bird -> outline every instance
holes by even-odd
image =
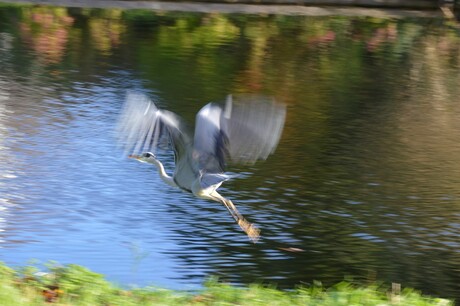
[[[286,105],[278,102],[273,97],[260,95],[228,95],[223,103],[210,102],[202,107],[196,115],[194,132],[182,118],[170,111],[158,108],[152,100],[145,94],[137,92],[128,92],[118,120],[117,129],[118,141],[129,157],[141,162],[152,164],[157,167],[160,178],[168,185],[179,188],[200,198],[222,203],[240,227],[255,244],[261,235],[258,227],[246,220],[230,199],[225,198],[216,190],[225,182],[235,176],[225,172],[228,164],[238,164],[253,165],[256,161],[267,159],[275,150],[281,138],[286,116]],[[172,175],[168,174],[163,164],[155,154],[157,148],[165,145],[174,152],[175,169]]]

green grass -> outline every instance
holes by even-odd
[[[122,289],[106,281],[103,276],[78,265],[59,266],[54,264],[49,266],[49,273],[42,275],[33,267],[14,270],[0,263],[0,305],[4,306],[43,305],[82,305],[95,306],[99,305],[108,306],[121,305],[125,306],[160,305],[308,305],[404,305],[453,305],[452,301],[446,299],[426,297],[413,290],[405,289],[396,293],[382,286],[374,286],[360,287],[344,282],[330,288],[324,288],[319,285],[298,288],[291,291],[282,291],[272,287],[257,285],[252,285],[248,287],[237,287],[219,283],[214,280],[208,281],[200,292],[173,291],[155,288],[147,288],[127,290]]]

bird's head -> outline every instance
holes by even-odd
[[[158,164],[158,161],[155,155],[156,154],[154,154],[150,152],[146,152],[139,155],[129,155],[129,158],[132,158],[138,160],[138,161],[153,164]]]

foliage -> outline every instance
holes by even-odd
[[[129,290],[122,289],[106,281],[102,275],[77,265],[60,266],[55,264],[49,266],[49,272],[40,272],[34,267],[26,267],[16,271],[0,263],[0,304],[4,306],[54,305],[134,305],[261,305],[410,305],[435,305],[444,306],[453,305],[453,302],[445,299],[426,297],[410,289],[406,289],[401,292],[389,292],[382,286],[375,286],[359,287],[346,282],[340,283],[333,287],[327,289],[318,284],[308,287],[300,287],[292,291],[281,291],[271,286],[253,285],[246,287],[237,287],[220,283],[214,279],[209,280],[200,292],[173,291],[155,288],[140,288]]]

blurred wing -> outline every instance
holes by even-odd
[[[117,128],[118,141],[124,147],[125,151],[134,154],[138,154],[142,152],[154,152],[157,146],[161,140],[166,139],[170,142],[175,152],[176,157],[176,161],[185,155],[187,148],[191,142],[191,138],[186,127],[182,122],[181,118],[171,112],[163,110],[159,110],[151,100],[143,94],[135,93],[128,93],[125,103],[120,116]]]
[[[273,97],[250,95],[245,96],[228,96],[225,107],[224,113],[221,119],[222,128],[228,139],[228,153],[232,162],[252,164],[260,159],[265,159],[275,151],[280,139],[284,125],[286,113],[286,105],[276,102]]]
[[[286,109],[284,104],[277,103],[273,98],[262,96],[242,96],[234,99],[229,95],[224,109],[216,104],[209,104],[202,108],[197,116],[194,140],[194,158],[198,160],[199,169],[215,173],[224,172],[226,160],[238,163],[253,163],[260,159],[265,159],[274,152],[281,136],[286,114]]]
[[[224,172],[225,165],[226,147],[227,139],[221,128],[222,109],[218,104],[209,103],[202,108],[198,113],[196,117],[196,122],[193,149],[193,159],[197,162],[199,170],[203,170],[208,173],[220,173]]]

